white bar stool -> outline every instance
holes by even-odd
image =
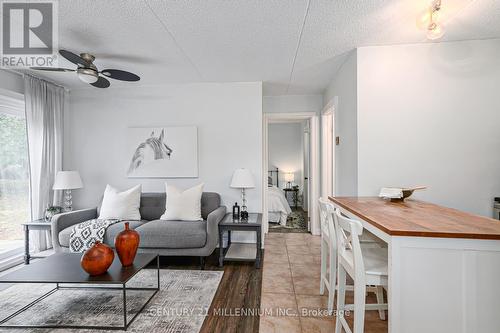
[[[362,333],[364,329],[365,310],[379,310],[380,319],[385,319],[385,315],[384,311],[388,308],[387,303],[383,304],[383,287],[387,288],[388,282],[388,260],[386,248],[377,248],[373,247],[367,248],[362,247],[360,243],[360,237],[363,233],[363,225],[358,221],[342,216],[340,210],[336,209],[334,215],[334,220],[337,237],[338,271],[338,286],[336,327],[335,332],[340,333],[342,328],[349,333]],[[354,304],[345,304],[346,280],[347,273],[354,281]],[[376,286],[377,294],[377,304],[366,304],[366,295],[367,285]],[[352,332],[344,316],[344,310],[354,310],[354,327]]]
[[[321,244],[321,266],[320,289],[320,294],[323,295],[325,291],[325,287],[328,291],[328,312],[332,314],[333,308],[333,303],[336,286],[337,248],[336,242],[337,242],[332,215],[333,212],[331,203],[323,198],[319,198],[320,218]]]
[[[335,208],[333,204],[328,200],[321,198],[319,199],[320,219],[321,243],[321,264],[320,287],[320,294],[324,295],[326,287],[328,294],[328,312],[333,313],[333,305],[335,290],[338,289],[336,284],[337,270],[337,237],[335,227],[334,218]],[[375,236],[371,236],[367,237],[362,237],[360,241],[363,247],[380,247],[380,242],[374,240]],[[378,301],[383,292],[381,289],[371,287],[367,287],[367,291],[376,293]],[[379,317],[383,320],[385,319],[385,314],[382,310]],[[347,284],[346,289],[353,291],[353,286]],[[379,301],[383,303],[383,299]]]

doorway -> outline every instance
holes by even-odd
[[[335,192],[335,147],[337,143],[337,139],[335,135],[334,116],[334,105],[327,105],[322,113],[321,130],[321,174],[322,180],[321,193],[321,197],[326,198],[329,196],[334,196]]]
[[[268,176],[263,179],[263,230],[266,234],[270,230],[270,226],[286,229],[288,223],[293,224],[289,219],[304,214],[304,231],[317,235],[319,234],[317,203],[319,196],[319,120],[316,112],[302,112],[300,113],[280,113],[264,114],[263,121],[263,174]],[[293,156],[298,156],[295,164],[286,162],[286,155],[293,153],[284,151],[288,149],[285,144],[287,140],[292,140],[286,131],[290,131],[295,128],[297,138],[293,145],[296,149]],[[289,213],[283,215],[283,210],[277,202],[286,199],[291,209]],[[271,142],[280,142],[284,146],[270,147]],[[283,193],[281,199],[279,197],[279,193]],[[272,153],[278,150],[278,154]]]

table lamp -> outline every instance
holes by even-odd
[[[230,186],[232,188],[240,188],[242,192],[241,197],[242,195],[242,201],[241,212],[240,214],[242,219],[248,218],[248,214],[246,204],[245,189],[250,188],[254,188],[255,184],[251,172],[247,169],[243,168],[235,169]]]
[[[285,173],[284,178],[287,183],[287,188],[291,188],[292,182],[294,182],[294,173],[292,172],[287,172],[289,173]]]
[[[52,190],[65,190],[64,201],[64,207],[66,211],[72,211],[72,197],[71,190],[76,189],[83,188],[83,184],[78,171],[59,171],[56,176],[56,177]]]

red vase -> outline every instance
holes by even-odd
[[[123,266],[128,266],[132,265],[136,255],[140,240],[140,236],[136,231],[129,228],[129,222],[125,222],[125,229],[118,234],[115,239],[115,248],[117,252],[119,258]]]
[[[114,259],[114,252],[111,247],[101,243],[102,242],[97,241],[93,246],[84,253],[81,259],[81,266],[89,275],[94,276],[104,274],[108,269],[111,265]]]

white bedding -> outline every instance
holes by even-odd
[[[268,187],[267,203],[268,207],[268,211],[273,214],[268,215],[278,215],[275,213],[279,213],[280,219],[279,217],[279,222],[282,226],[286,226],[287,218],[290,213],[291,213],[291,209],[288,203],[282,190],[275,186]]]

